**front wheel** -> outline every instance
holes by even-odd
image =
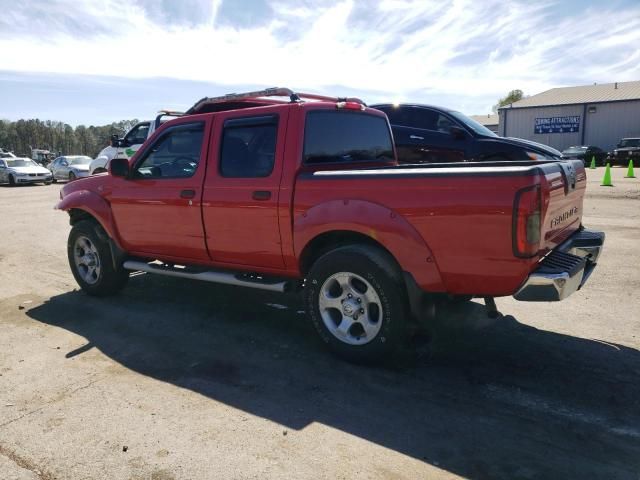
[[[114,268],[111,251],[106,234],[96,222],[88,220],[83,220],[74,225],[69,235],[67,248],[69,264],[75,279],[81,288],[87,293],[94,296],[105,296],[114,294],[123,288],[128,280],[129,272],[120,266]]]
[[[13,175],[9,175],[9,186],[13,187],[16,186],[16,182],[14,177]]]
[[[400,270],[392,258],[386,253],[374,247],[363,245],[339,247],[325,254],[314,263],[305,282],[305,296],[306,310],[322,340],[338,355],[348,360],[360,363],[367,363],[385,361],[404,346],[409,313],[406,291]]]

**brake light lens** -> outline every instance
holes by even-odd
[[[514,254],[518,257],[531,257],[537,254],[540,248],[541,232],[541,212],[542,208],[541,193],[540,185],[536,185],[517,191],[516,198],[514,203],[513,218],[513,246]]]
[[[362,104],[358,102],[348,101],[341,101],[336,103],[336,108],[340,109],[351,110],[355,110],[364,111],[366,107]]]

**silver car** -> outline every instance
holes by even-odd
[[[13,158],[0,158],[0,184],[9,184],[11,187],[19,184],[42,183],[49,184],[52,182],[52,175],[50,171],[30,159],[26,158],[15,157]]]
[[[70,181],[89,176],[89,167],[92,160],[89,156],[62,156],[55,159],[48,167],[53,175],[53,181],[55,182],[59,180],[64,181]]]

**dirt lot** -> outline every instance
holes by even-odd
[[[436,331],[431,356],[418,358],[394,369],[366,368],[345,364],[324,351],[303,316],[297,298],[145,275],[135,276],[121,296],[105,299],[90,298],[79,292],[67,266],[65,246],[69,229],[66,215],[52,210],[58,194],[57,185],[0,189],[0,479],[243,479],[247,478],[410,479],[436,478],[640,479],[640,274],[638,257],[640,236],[640,179],[623,179],[624,169],[614,169],[614,188],[599,187],[602,168],[589,172],[589,191],[585,206],[585,225],[607,231],[607,243],[599,265],[585,289],[561,304],[526,304],[507,298],[496,301],[504,316],[490,321],[479,302],[443,313]]]

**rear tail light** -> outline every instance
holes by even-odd
[[[518,191],[515,198],[513,214],[513,248],[514,254],[518,257],[531,257],[537,254],[540,248],[541,230],[541,214],[542,206],[540,185],[536,185]]]

